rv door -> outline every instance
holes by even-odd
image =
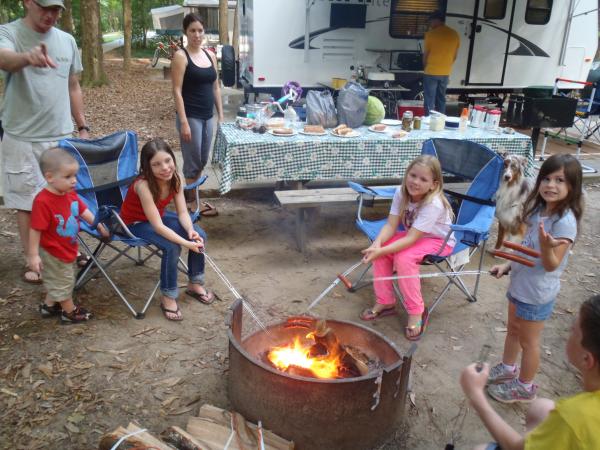
[[[475,0],[472,20],[470,26],[470,42],[465,81],[465,85],[475,86],[480,85],[503,85],[508,49],[514,14],[515,0]]]

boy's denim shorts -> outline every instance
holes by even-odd
[[[554,300],[545,304],[537,305],[530,304],[522,302],[514,298],[509,294],[507,293],[508,300],[516,306],[516,316],[521,319],[529,321],[542,321],[546,320],[551,316],[555,302]]]

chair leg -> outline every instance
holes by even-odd
[[[481,272],[481,269],[482,269],[485,252],[487,241],[487,239],[486,239],[482,241],[480,252],[479,264],[478,268],[479,272]],[[476,300],[481,274],[482,273],[479,273],[476,277],[475,286],[473,292],[473,296]]]
[[[147,310],[155,295],[160,285],[160,279],[159,279],[147,300],[142,310],[138,313],[137,314],[136,318],[140,319],[144,318],[146,310]]]
[[[368,264],[367,266],[362,272],[356,281],[352,284],[351,288],[347,289],[351,292],[355,292],[360,289],[372,283],[368,282],[362,282],[363,279],[369,270],[371,268],[372,264]]]

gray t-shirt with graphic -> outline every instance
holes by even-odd
[[[5,79],[5,90],[0,115],[3,127],[6,132],[21,140],[34,142],[53,141],[70,136],[73,130],[71,115],[69,91],[69,75],[82,72],[81,59],[74,39],[71,35],[53,27],[46,33],[39,33],[26,26],[22,19],[0,26],[0,47],[23,53],[43,42],[47,47],[49,56],[57,64],[58,68],[41,68],[28,66],[19,71],[11,73],[3,72]]]
[[[554,301],[560,289],[560,277],[564,270],[568,261],[569,251],[568,251],[555,271],[547,272],[543,267],[539,258],[535,260],[535,266],[531,268],[514,262],[511,263],[510,284],[507,292],[515,299],[527,304],[540,305]],[[540,251],[539,234],[539,224],[542,219],[545,231],[555,238],[569,239],[573,243],[577,234],[577,223],[573,211],[569,210],[561,217],[555,214],[547,217],[542,217],[539,211],[532,215],[527,231],[521,244]]]

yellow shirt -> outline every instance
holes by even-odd
[[[444,24],[425,33],[425,37],[424,44],[427,55],[427,61],[424,73],[428,75],[443,76],[448,76],[451,72],[453,63],[460,44],[459,36],[457,32]]]
[[[586,392],[558,401],[555,408],[544,421],[527,435],[525,441],[525,450],[595,450],[600,449],[600,391]]]

